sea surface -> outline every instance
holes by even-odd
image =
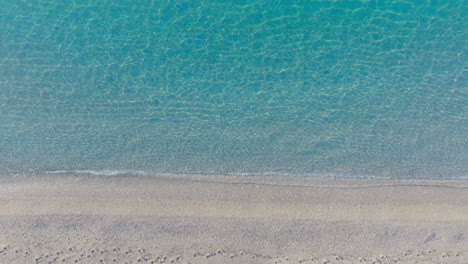
[[[364,1],[260,0],[256,1],[186,0],[0,0],[0,172],[31,171],[71,171],[110,175],[120,172],[157,172],[256,175],[282,175],[459,179],[468,177],[468,0],[398,0]]]

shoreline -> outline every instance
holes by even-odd
[[[81,178],[98,179],[130,178],[139,179],[195,182],[206,183],[233,184],[246,184],[293,187],[332,188],[375,188],[391,186],[400,186],[404,187],[409,186],[453,188],[462,189],[468,189],[468,178],[441,179],[437,178],[392,178],[340,176],[319,175],[315,176],[287,175],[282,175],[268,174],[264,175],[246,174],[239,175],[235,174],[211,174],[183,173],[153,173],[141,171],[94,171],[85,170],[81,171],[59,171],[37,172],[18,172],[0,173],[0,183],[4,182],[39,179],[44,180],[73,178],[77,179]]]
[[[85,251],[98,245],[107,248],[102,260],[108,263],[125,263],[125,258],[136,263],[136,258],[124,255],[116,257],[111,248],[117,245],[122,248],[143,248],[155,259],[159,252],[178,252],[180,263],[259,263],[274,263],[273,258],[282,258],[281,263],[294,263],[303,257],[305,263],[317,263],[322,258],[328,258],[331,263],[343,263],[329,257],[335,254],[354,263],[360,258],[370,259],[382,253],[392,259],[400,258],[403,263],[413,263],[418,256],[407,252],[417,252],[431,263],[467,263],[468,256],[468,180],[393,180],[325,178],[245,177],[161,174],[152,176],[110,177],[61,174],[51,175],[37,175],[12,178],[0,177],[0,246],[33,252],[44,257],[52,249],[63,252],[62,263],[95,263],[62,248],[71,247]],[[13,262],[12,255],[0,253],[0,260]],[[197,252],[203,252],[202,256],[195,257]],[[316,261],[312,261],[310,255],[315,255]],[[246,252],[245,256],[238,253],[242,250]],[[215,253],[209,258],[204,255]]]

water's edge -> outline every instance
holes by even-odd
[[[62,171],[22,172],[12,172],[0,174],[0,181],[17,180],[23,179],[26,180],[31,178],[48,180],[60,178],[65,179],[84,179],[125,178],[129,180],[142,178],[158,180],[225,184],[269,186],[278,186],[304,188],[358,189],[392,187],[418,187],[443,188],[468,189],[468,177],[441,178],[437,179],[431,178],[396,178],[369,176],[363,176],[359,177],[343,175],[294,174],[277,174],[271,173],[255,174],[241,173],[243,174],[229,173],[222,174],[218,173],[169,173],[153,172],[133,170],[60,170]]]

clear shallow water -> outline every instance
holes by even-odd
[[[329,175],[395,177],[462,178],[468,176],[468,100],[467,73],[468,5],[465,0],[437,1],[236,1],[134,1],[58,1],[33,0],[29,1],[0,1],[0,171],[49,171],[66,170],[237,173],[296,175]]]

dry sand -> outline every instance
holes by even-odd
[[[64,175],[0,176],[0,263],[468,263],[468,181],[410,181],[295,178],[176,175],[161,174],[153,176],[111,177]]]

